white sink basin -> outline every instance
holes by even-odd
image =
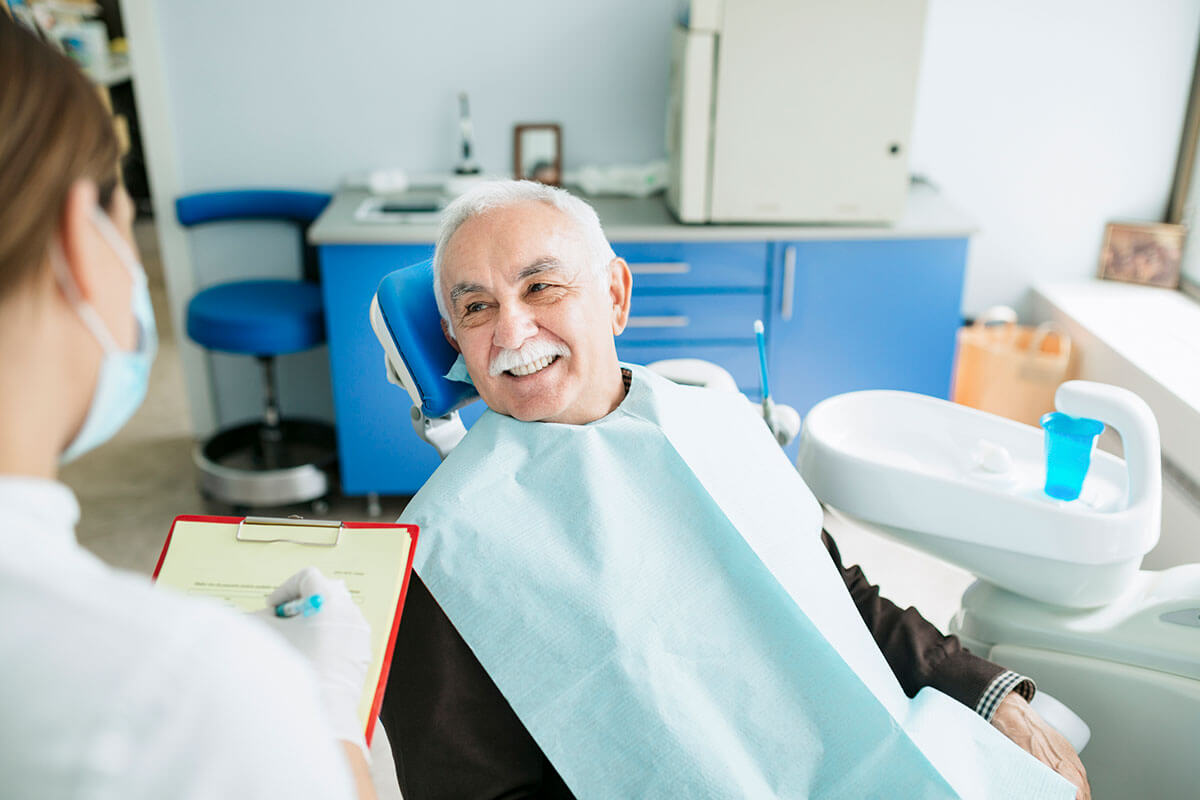
[[[970,571],[983,580],[1043,602],[1076,608],[1107,604],[1130,584],[1145,553],[1158,541],[1162,482],[1157,425],[1147,405],[1128,390],[1075,380],[1061,386],[1055,400],[1061,412],[1103,420],[1121,434],[1132,477],[1127,478],[1126,461],[1097,450],[1079,499],[1067,503],[1044,495],[1045,464],[1041,429],[935,398],[905,392],[867,391],[834,396],[817,405],[804,421],[798,466],[807,484],[822,502],[859,521]]]

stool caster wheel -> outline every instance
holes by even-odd
[[[330,511],[330,505],[325,499],[319,499],[312,502],[311,507],[313,514],[319,516],[324,516]]]
[[[371,492],[366,495],[366,508],[368,516],[372,518],[377,518],[382,514],[382,510],[378,493]]]

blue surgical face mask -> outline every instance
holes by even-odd
[[[110,439],[130,418],[140,406],[146,394],[150,370],[157,348],[156,328],[144,269],[132,250],[103,212],[93,208],[92,219],[99,232],[132,276],[132,309],[139,331],[137,345],[133,351],[122,350],[94,307],[84,300],[56,244],[51,252],[60,284],[81,319],[103,348],[104,355],[88,412],[82,427],[60,457],[61,463],[66,463]]]

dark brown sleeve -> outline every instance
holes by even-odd
[[[393,752],[399,784],[405,800],[516,800],[520,799],[557,800],[574,797],[415,572],[410,581],[380,715]]]
[[[921,687],[932,686],[974,710],[988,686],[1005,668],[971,654],[963,647],[956,636],[945,636],[911,607],[902,610],[885,598],[880,596],[878,587],[870,584],[858,566],[844,567],[837,546],[828,532],[822,531],[822,540],[836,565],[859,612],[906,694],[912,698]]]

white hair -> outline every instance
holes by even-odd
[[[433,260],[433,287],[439,313],[453,334],[448,309],[441,285],[441,277],[446,247],[456,231],[467,221],[490,211],[530,202],[541,202],[558,209],[574,222],[583,238],[589,257],[589,268],[597,279],[606,274],[604,269],[616,256],[603,231],[597,214],[589,204],[560,188],[526,180],[496,180],[478,184],[456,199],[444,209],[441,216]]]

